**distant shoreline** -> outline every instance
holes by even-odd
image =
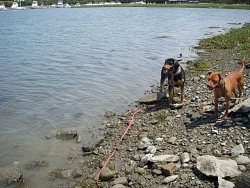
[[[239,9],[250,10],[250,5],[242,4],[225,4],[207,3],[190,3],[172,4],[135,4],[123,3],[125,4],[111,5],[84,5],[77,7],[72,6],[72,8],[85,8],[104,7],[154,7],[165,8],[163,7],[170,8],[210,8],[229,9]]]

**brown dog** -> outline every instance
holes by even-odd
[[[208,75],[208,81],[207,86],[209,90],[213,90],[214,88],[215,107],[215,111],[213,117],[216,118],[218,113],[218,101],[220,97],[224,97],[226,101],[226,110],[223,119],[226,120],[228,116],[228,112],[230,107],[230,100],[233,92],[235,96],[240,98],[239,103],[242,103],[242,98],[241,100],[243,90],[244,82],[243,72],[244,68],[244,62],[243,60],[239,58],[235,58],[235,60],[237,60],[241,61],[241,69],[238,71],[234,71],[230,73],[225,77],[223,77],[221,73],[209,72]],[[237,86],[238,90],[239,95],[237,94],[236,88]]]
[[[171,58],[168,59],[166,59],[163,67],[162,68],[161,73],[160,88],[160,92],[162,92],[163,85],[166,78],[168,78],[168,86],[169,98],[168,100],[169,104],[172,104],[172,101],[174,93],[174,87],[180,87],[181,93],[181,103],[184,104],[184,87],[185,77],[185,73],[182,67],[180,66],[179,61],[182,61]]]

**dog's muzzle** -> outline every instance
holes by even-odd
[[[213,90],[214,88],[215,87],[211,87],[208,83],[207,86],[209,90]]]

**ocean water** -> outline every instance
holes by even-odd
[[[0,167],[15,161],[20,162],[26,183],[31,187],[50,187],[50,182],[47,181],[47,175],[50,170],[67,166],[71,169],[75,164],[67,165],[69,153],[81,154],[81,143],[77,144],[70,141],[63,141],[55,139],[55,132],[59,129],[76,129],[82,137],[82,142],[86,142],[92,139],[92,135],[98,133],[104,113],[109,110],[121,112],[138,99],[153,85],[159,85],[161,67],[165,59],[171,57],[178,58],[182,52],[184,62],[197,57],[194,48],[200,39],[224,33],[231,28],[237,28],[250,21],[250,11],[244,10],[216,9],[168,8],[107,8],[35,9],[16,11],[0,11],[1,28],[0,32]],[[33,170],[26,169],[27,163],[36,160],[45,160],[49,162],[49,167]],[[47,134],[51,135],[51,139],[44,139]],[[78,150],[71,150],[74,146]]]

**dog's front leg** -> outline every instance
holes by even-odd
[[[172,104],[172,101],[174,93],[174,86],[169,85],[172,83],[169,83],[168,89],[169,93],[169,97],[168,100],[169,104]]]
[[[163,85],[165,81],[166,77],[162,75],[161,77],[160,84],[160,91],[161,93],[163,89]]]
[[[230,97],[227,96],[225,97],[226,101],[226,108],[225,113],[223,117],[223,120],[226,120],[228,116],[228,112],[230,107]]]
[[[218,114],[218,98],[219,100],[218,95],[217,97],[215,93],[214,97],[215,96],[214,102],[215,104],[215,111],[213,117],[213,118],[217,118]]]

